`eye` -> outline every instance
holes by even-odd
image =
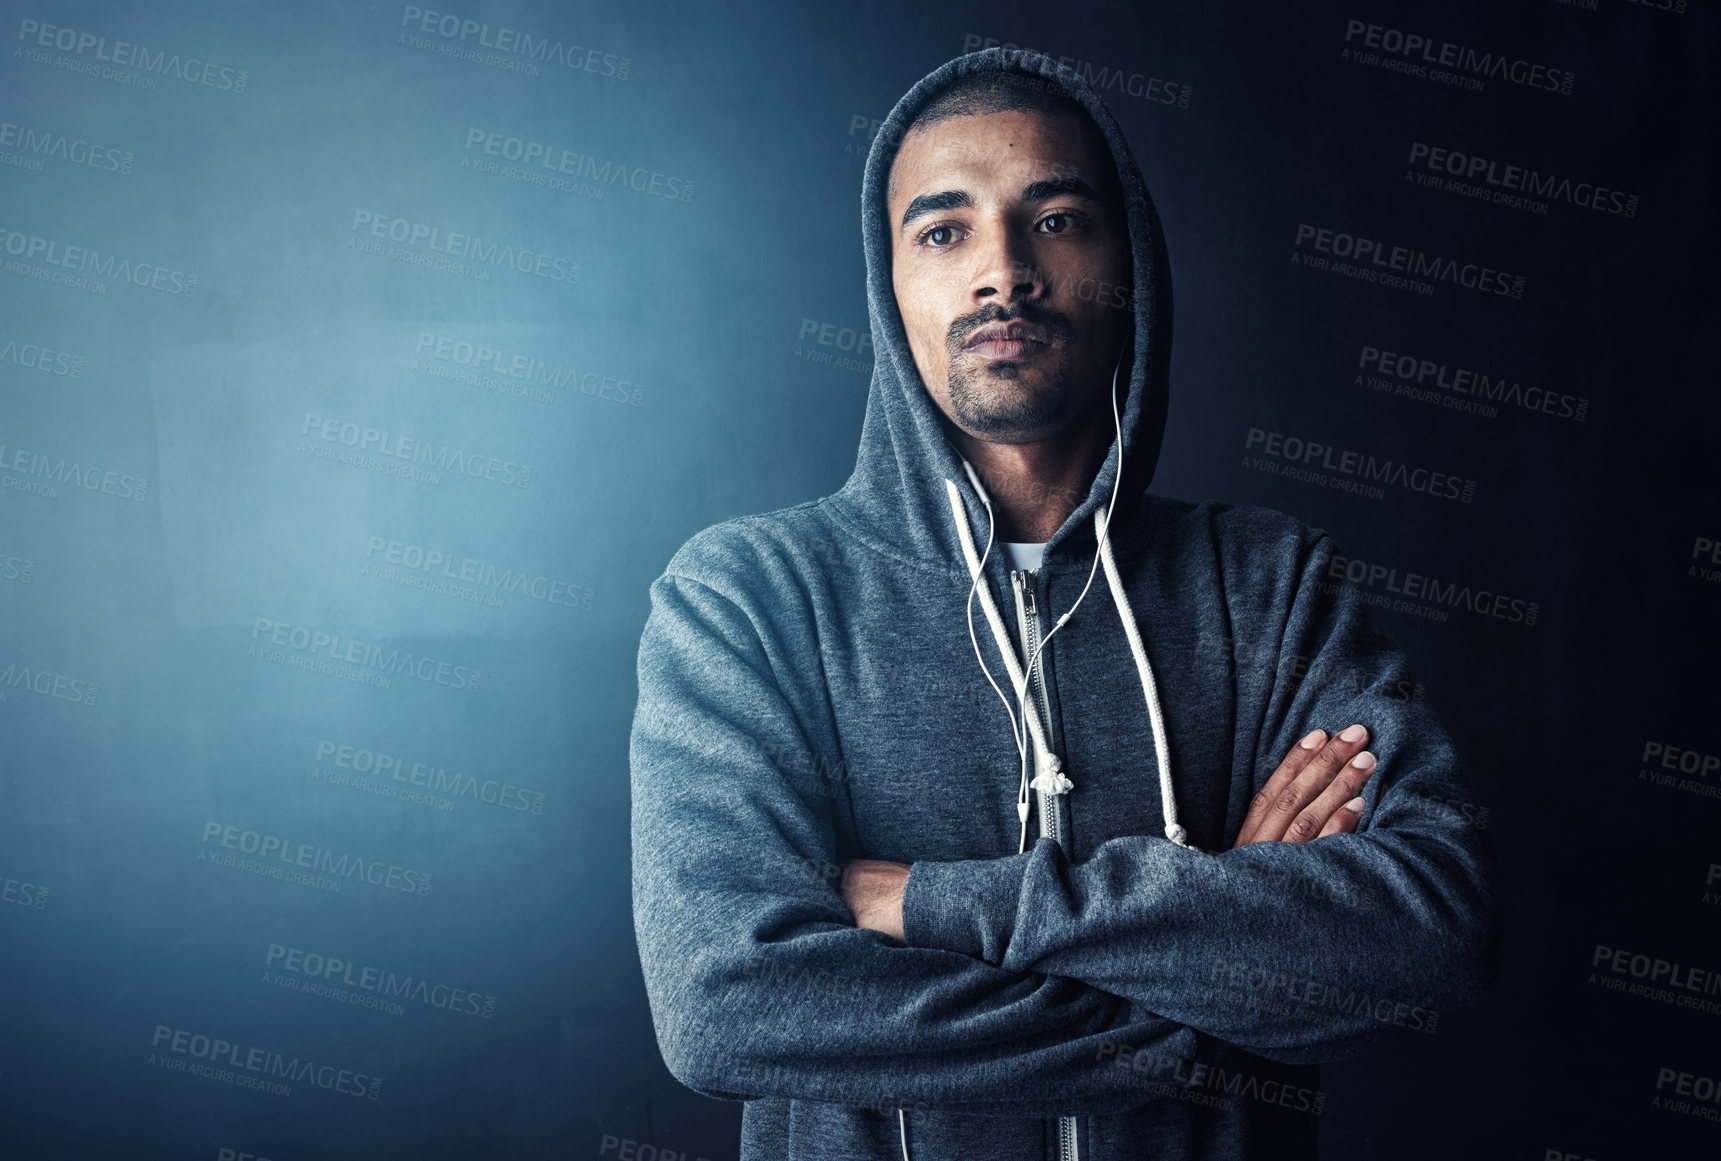
[[[939,224],[928,228],[917,237],[917,244],[934,248],[946,248],[955,239],[949,236],[956,232],[958,228],[948,224]],[[940,235],[946,236],[946,241],[934,241]]]
[[[1055,234],[1067,233],[1079,227],[1081,223],[1081,216],[1069,211],[1055,211],[1039,221],[1039,226],[1043,228],[1053,223],[1063,222],[1062,227],[1044,230],[1044,232]]]

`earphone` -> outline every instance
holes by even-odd
[[[1098,543],[1087,583],[1071,606],[1036,645],[1024,665],[1021,683],[1016,686],[1016,705],[1014,710],[988,668],[978,645],[972,617],[973,601],[995,537],[995,518],[990,499],[970,463],[962,457],[962,466],[980,498],[988,517],[988,537],[986,549],[975,572],[967,601],[967,621],[977,661],[1009,714],[1020,763],[1017,811],[1021,827],[1018,854],[1026,850],[1027,822],[1030,806],[1026,729],[1028,708],[1025,703],[1026,689],[1039,654],[1052,637],[1071,617],[1091,586],[1100,562],[1101,547]],[[1124,445],[1117,399],[1118,379],[1128,346],[1127,341],[1115,367],[1110,392],[1118,450],[1118,466],[1104,524],[1098,535],[1107,536],[1121,481]],[[1017,710],[1021,711],[1022,717],[1018,721]]]

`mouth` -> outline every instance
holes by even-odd
[[[990,322],[976,329],[963,344],[963,353],[989,359],[1021,359],[1048,349],[1051,340],[1044,328],[1024,320],[1013,320],[1008,322]]]

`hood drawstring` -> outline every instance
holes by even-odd
[[[1179,823],[1167,741],[1155,679],[1111,549],[1105,509],[1095,509],[1095,526],[1098,552],[1144,692],[1156,753],[1165,837],[1178,845],[1189,846],[1186,830]],[[982,607],[1014,686],[1025,689],[1023,672],[988,585],[977,585]],[[981,568],[956,482],[946,478],[946,487],[957,529],[971,575],[978,580]],[[1056,794],[1073,788],[1058,759],[1047,746],[1036,714],[1024,713],[1036,749],[1053,773],[1054,784],[1042,788]],[[1025,815],[1026,800],[1018,802],[1019,812]],[[1033,785],[1039,790],[1042,777],[1037,777]],[[1009,711],[1015,727],[1014,710]]]
[[[1105,573],[1144,692],[1155,747],[1165,838],[1181,846],[1190,847],[1185,829],[1179,823],[1165,732],[1156,681],[1109,542],[1106,509],[1096,509],[1094,514],[1098,556]],[[970,591],[970,601],[977,590],[989,626],[1015,689],[1025,689],[1027,682],[989,587],[981,584],[981,565],[967,521],[967,513],[955,481],[947,478],[945,484],[958,534],[974,584]],[[1074,784],[1064,773],[1061,760],[1047,746],[1037,714],[1025,711],[1023,717],[1031,735],[1035,750],[1047,772],[1036,776],[1029,786],[1050,793],[1066,793]],[[904,1161],[909,1161],[905,1111],[898,1107],[900,1139]],[[987,669],[987,676],[1009,711],[1014,732],[1020,748],[1020,735],[1013,710]],[[1018,800],[1018,813],[1025,831],[1028,803],[1025,797]],[[990,515],[990,502],[976,480],[975,485]],[[970,618],[970,635],[979,654]]]
[[[1132,611],[1126,596],[1110,545],[1105,512],[1095,509],[1096,532],[1102,564],[1134,658],[1148,708],[1156,755],[1166,838],[1179,845],[1188,846],[1186,830],[1178,823],[1177,806],[1172,782],[1167,743],[1155,679]]]

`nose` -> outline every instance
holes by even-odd
[[[1028,241],[1007,221],[995,219],[988,223],[983,235],[970,250],[977,260],[970,291],[971,300],[977,305],[994,304],[1008,306],[1023,298],[1039,298],[1046,288],[1044,274],[1033,261],[1033,253]]]

